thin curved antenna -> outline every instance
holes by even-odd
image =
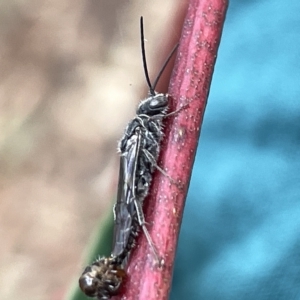
[[[153,87],[152,87],[148,72],[146,57],[145,50],[144,32],[143,22],[143,18],[141,15],[140,22],[140,26],[141,40],[141,44],[142,56],[144,72],[149,89],[149,91],[151,95],[155,95],[155,92]]]
[[[156,78],[152,87],[153,90],[155,90],[157,84],[161,76],[169,62],[173,55],[177,49],[179,45],[179,43],[177,43],[174,47],[164,63],[163,66],[159,72]]]

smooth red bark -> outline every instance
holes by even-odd
[[[205,109],[224,21],[228,3],[227,0],[190,0],[184,23],[175,65],[169,87],[169,94],[173,104],[171,111],[184,107],[180,112],[166,121],[166,131],[158,164],[179,184],[176,185],[158,171],[155,172],[150,194],[145,201],[145,216],[148,223],[148,228],[159,254],[164,260],[164,265],[160,268],[156,264],[149,246],[142,231],[137,241],[137,247],[132,252],[127,269],[128,277],[121,294],[113,299],[131,299],[149,300],[168,299],[172,278],[173,266],[183,211],[198,142],[203,116]]]

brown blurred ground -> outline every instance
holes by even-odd
[[[117,143],[127,122],[133,114],[140,92],[145,85],[139,47],[139,16],[144,15],[149,68],[158,69],[153,60],[162,39],[162,33],[176,10],[176,1],[87,0],[35,1],[6,1],[0,3],[0,165],[0,299],[60,300],[71,282],[82,270],[82,253],[97,222],[110,207],[114,197],[118,170]]]

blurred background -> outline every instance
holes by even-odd
[[[185,7],[187,1],[80,0],[32,1],[1,1],[0,6],[0,177],[0,299],[62,300],[72,282],[81,273],[84,266],[84,254],[96,226],[111,210],[116,191],[118,168],[117,144],[129,119],[133,116],[137,102],[146,89],[140,55],[139,18],[144,15],[148,64],[152,79],[161,65],[157,55],[164,51],[168,33],[180,36],[172,22]],[[198,149],[179,242],[171,299],[300,299],[299,279],[300,275],[300,168],[300,110],[299,101],[300,57],[299,50],[300,40],[299,1],[292,0],[287,3],[280,1],[244,1],[232,0],[229,6]]]
[[[1,128],[0,147],[0,299],[28,299],[35,300],[62,299],[73,279],[78,278],[85,266],[83,253],[98,222],[111,210],[116,192],[118,165],[117,142],[121,137],[128,121],[134,115],[136,106],[146,88],[141,59],[139,18],[144,15],[147,53],[150,75],[154,77],[159,66],[155,59],[157,52],[162,51],[164,36],[171,17],[178,11],[179,1],[142,1],[65,0],[61,1],[0,1],[0,124]]]

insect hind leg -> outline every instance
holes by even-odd
[[[159,266],[161,266],[163,261],[158,254],[158,253],[154,245],[154,243],[146,226],[147,223],[146,223],[144,215],[140,201],[139,202],[136,198],[134,201],[136,209],[138,222],[144,233],[148,243],[154,256],[156,261]]]

